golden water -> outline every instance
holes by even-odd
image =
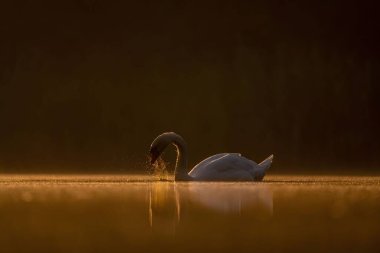
[[[57,176],[47,175],[2,175],[0,179],[0,252],[182,252],[380,252],[380,177],[288,176],[267,176],[263,183],[175,183],[171,181],[159,181],[150,176],[128,175],[64,175]]]

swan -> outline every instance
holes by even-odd
[[[177,153],[177,157],[175,169],[175,180],[178,181],[261,181],[265,175],[266,170],[270,167],[273,159],[273,155],[271,155],[259,164],[242,156],[238,153],[225,153],[217,154],[207,158],[196,165],[189,173],[187,172],[188,162],[188,152],[186,143],[181,136],[173,132],[167,132],[158,136],[152,143],[150,149],[151,164],[153,165],[164,151],[168,145],[172,144],[176,147]]]

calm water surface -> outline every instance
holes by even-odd
[[[162,181],[150,176],[126,175],[67,175],[63,176],[39,175],[1,175],[0,180],[0,252],[196,252],[380,252],[380,177],[288,176],[267,176],[263,183],[175,183],[171,181]]]

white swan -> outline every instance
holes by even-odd
[[[150,148],[151,164],[154,164],[158,158],[169,144],[173,144],[177,150],[177,158],[175,170],[175,180],[180,181],[250,181],[261,181],[265,175],[266,170],[270,167],[273,159],[273,155],[271,155],[259,164],[244,157],[237,153],[223,153],[212,156],[202,161],[198,164],[188,173],[187,172],[188,161],[187,146],[183,138],[178,134],[171,132],[160,134],[153,142]]]

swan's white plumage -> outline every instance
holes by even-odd
[[[172,143],[176,146],[178,155],[175,172],[175,179],[178,180],[188,181],[192,180],[201,181],[261,181],[265,175],[266,170],[270,167],[273,159],[273,154],[259,164],[242,156],[238,153],[223,153],[214,155],[205,159],[198,164],[187,174],[187,146],[182,137],[172,132],[169,133],[164,133],[157,137],[152,143],[150,151],[152,160],[150,161],[154,163],[168,145]]]
[[[248,181],[252,181],[255,179],[255,175],[257,171],[263,169],[254,162],[242,156],[238,153],[224,153],[220,154],[217,154],[206,159],[201,162],[194,167],[189,173],[190,176],[197,180],[206,181]]]

